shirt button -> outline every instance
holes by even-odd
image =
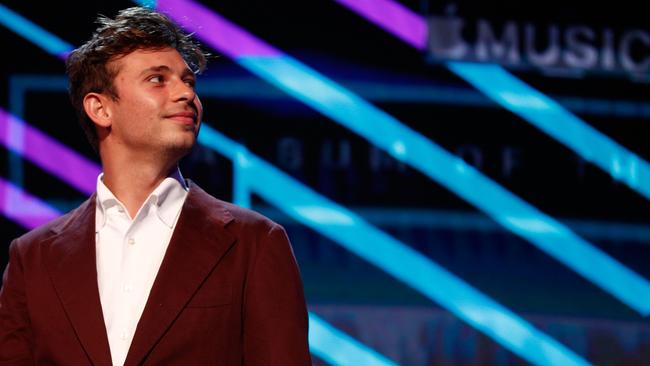
[[[128,240],[128,244],[130,245],[134,245],[135,243],[135,239],[133,238],[129,238]]]
[[[126,340],[127,338],[127,333],[126,331],[122,331],[120,335],[120,339],[122,340]]]
[[[123,213],[124,211],[123,207],[119,206],[118,207],[118,212]]]
[[[129,293],[133,290],[133,287],[130,285],[124,285],[123,290],[124,292]]]

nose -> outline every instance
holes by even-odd
[[[188,84],[179,78],[174,84],[172,93],[172,100],[175,102],[184,103],[196,112],[198,116],[199,122],[202,117],[202,104],[198,96],[194,87]]]
[[[178,80],[176,83],[177,85],[174,90],[174,101],[178,101],[180,102],[185,101],[189,103],[189,104],[193,104],[194,101],[197,97],[195,89],[182,80]]]

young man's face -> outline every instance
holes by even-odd
[[[198,133],[202,116],[202,105],[194,90],[195,76],[178,52],[170,47],[160,50],[137,50],[112,62],[112,67],[117,67],[118,71],[113,83],[120,99],[111,102],[111,122],[110,135],[111,143],[131,152],[158,154],[159,153],[179,158],[189,151],[194,144]]]

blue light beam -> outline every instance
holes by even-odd
[[[398,364],[371,349],[361,344],[353,338],[339,330],[333,327],[315,314],[310,312],[309,317],[309,341],[311,353],[332,365],[347,366],[356,366],[360,365],[369,366],[398,366]],[[365,349],[362,353],[359,349]]]
[[[500,105],[524,119],[569,148],[586,160],[597,166],[618,180],[650,200],[650,165],[640,157],[593,128],[552,99],[528,85],[497,65],[456,62],[450,62],[446,65],[454,72]]]
[[[72,45],[64,41],[5,6],[0,3],[0,23],[12,31],[28,40],[43,49],[47,52],[62,59],[67,58],[68,53],[73,49]]]

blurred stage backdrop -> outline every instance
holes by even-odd
[[[183,173],[215,196],[261,211],[287,228],[302,272],[310,314],[310,342],[315,365],[650,365],[650,94],[650,27],[641,6],[623,1],[604,5],[540,1],[457,2],[428,0],[236,1],[163,0],[147,3],[164,11],[200,39],[215,56],[197,86],[206,110],[197,148],[182,163]],[[122,0],[75,3],[12,1],[0,3],[1,76],[0,93],[0,200],[1,260],[4,267],[9,242],[27,230],[75,207],[94,191],[99,161],[86,142],[66,95],[65,55],[90,37],[98,13],[109,15],[137,3]]]

